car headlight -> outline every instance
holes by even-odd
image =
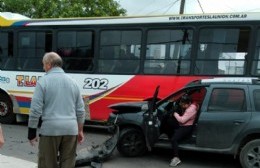
[[[143,111],[147,111],[148,109],[148,104],[143,104],[141,107],[142,112]]]
[[[117,122],[118,115],[113,113],[110,113],[108,120],[108,123],[111,124],[116,124]]]

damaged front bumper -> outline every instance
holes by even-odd
[[[108,128],[110,133],[111,132],[113,133],[111,137],[104,142],[104,143],[100,145],[87,147],[82,149],[79,151],[78,151],[76,159],[76,166],[89,165],[95,168],[100,168],[102,167],[102,163],[111,156],[117,144],[119,136],[119,128],[117,125],[113,125]]]

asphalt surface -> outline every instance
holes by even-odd
[[[37,165],[37,158],[38,146],[31,147],[27,139],[27,128],[25,124],[20,125],[2,125],[6,142],[2,149],[0,149],[0,168],[35,168]],[[157,149],[152,152],[140,157],[131,158],[120,155],[116,149],[110,158],[104,162],[102,168],[159,168],[169,168],[169,163],[171,159],[171,150],[162,149]],[[216,154],[205,153],[195,152],[182,151],[180,152],[182,163],[177,167],[184,168],[240,168],[238,162],[231,156]],[[85,128],[85,140],[83,144],[78,146],[78,150],[82,150],[84,148],[101,144],[111,136],[104,130],[92,128]],[[89,168],[92,166],[85,165],[80,168]]]

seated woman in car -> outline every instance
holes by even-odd
[[[194,124],[198,109],[198,105],[196,103],[192,103],[192,100],[190,96],[185,94],[185,95],[182,96],[180,100],[180,105],[183,112],[183,113],[180,114],[180,113],[174,111],[171,117],[173,117],[177,124],[171,124],[175,126],[172,128],[171,140],[173,151],[173,158],[171,161],[170,166],[172,166],[174,167],[181,163],[181,160],[179,159],[178,148],[178,143],[185,138],[191,134],[193,129],[193,124]]]

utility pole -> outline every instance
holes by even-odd
[[[186,0],[181,0],[180,9],[180,13],[178,14],[183,14],[184,13],[185,1]]]

